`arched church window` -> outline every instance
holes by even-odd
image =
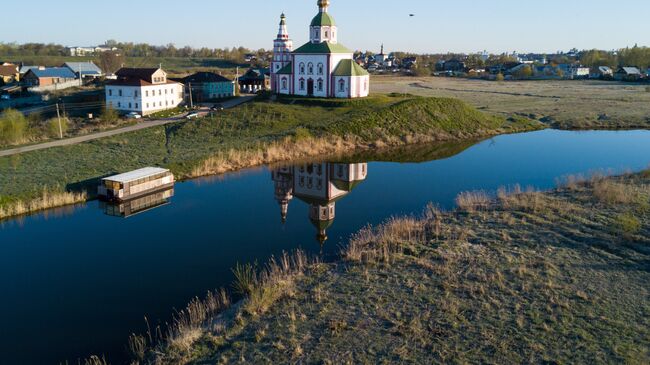
[[[300,74],[305,74],[305,65],[304,63],[300,63],[299,68]]]
[[[287,80],[288,79],[284,78],[282,80],[282,89],[287,89]]]
[[[308,66],[308,74],[311,75],[313,74],[314,70],[314,68],[313,63],[309,63]]]
[[[302,79],[300,81],[300,90],[303,90],[304,92],[305,88],[305,81],[306,80]]]
[[[325,37],[327,40],[329,33],[328,31],[325,31]]]
[[[319,63],[318,66],[318,73],[319,75],[323,75],[324,71],[324,68],[322,63]]]
[[[317,85],[318,91],[323,91],[323,80],[321,79],[319,79]]]
[[[345,90],[345,81],[344,79],[340,79],[339,82],[339,90],[340,92],[344,92]]]

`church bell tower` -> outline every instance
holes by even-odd
[[[291,62],[291,53],[293,50],[293,43],[289,36],[287,28],[286,17],[284,13],[282,13],[280,22],[278,34],[274,42],[273,58],[271,66],[271,83],[273,91],[280,91],[279,79],[276,73]]]

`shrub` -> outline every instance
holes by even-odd
[[[299,141],[308,139],[313,137],[310,131],[306,128],[302,127],[298,127],[295,131],[295,137],[296,141]]]
[[[69,128],[69,120],[66,118],[60,118],[60,126],[59,123],[59,118],[51,118],[46,123],[46,129],[48,136],[55,138],[59,138],[62,133],[64,136]]]
[[[614,224],[615,231],[619,234],[627,239],[638,233],[641,229],[641,224],[640,220],[631,213],[627,212],[616,217]]]
[[[6,109],[0,116],[0,143],[7,144],[15,144],[23,142],[25,140],[28,130],[28,125],[27,118],[19,111],[11,109]]]
[[[102,123],[107,124],[111,124],[115,122],[119,119],[119,115],[117,111],[113,108],[111,106],[107,106],[104,110],[101,116],[101,119]]]
[[[646,86],[645,91],[650,93],[650,86],[648,87],[647,88]]]
[[[505,80],[504,74],[500,73],[498,74],[497,75],[495,80],[499,82],[501,82]]]

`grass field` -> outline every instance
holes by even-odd
[[[586,181],[570,178],[559,190],[546,193],[505,188],[493,195],[475,191],[458,196],[459,209],[446,213],[430,206],[419,216],[393,218],[378,227],[367,227],[351,238],[337,262],[308,264],[300,254],[275,260],[259,275],[249,266],[240,266],[234,270],[237,281],[233,286],[248,296],[232,308],[226,295],[210,295],[206,301],[196,301],[178,315],[169,333],[158,346],[149,346],[146,337],[133,337],[131,347],[141,364],[317,363],[322,364],[450,364],[483,363],[516,364],[609,363],[648,364],[650,354],[650,171],[638,175],[610,178],[594,177]]]
[[[458,98],[485,112],[503,116],[521,115],[542,121],[553,127],[564,129],[615,129],[646,128],[650,127],[650,92],[646,91],[649,85],[588,80],[584,81],[517,81],[499,82],[453,78],[425,78],[380,76],[372,78],[372,93],[407,93],[424,96]]]
[[[241,168],[304,157],[427,142],[473,139],[497,134],[536,129],[541,126],[526,120],[512,120],[486,115],[458,100],[432,98],[378,96],[364,100],[361,104],[353,101],[341,102],[334,106],[327,102],[323,106],[315,105],[313,100],[284,100],[280,102],[259,101],[226,111],[214,117],[166,125],[76,145],[31,152],[0,159],[0,208],[20,203],[24,206],[42,206],[42,204],[29,204],[31,199],[40,199],[44,190],[53,194],[87,189],[91,197],[99,178],[115,173],[128,171],[146,166],[163,166],[171,169],[181,179],[231,171]]]

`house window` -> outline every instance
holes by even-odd
[[[165,95],[169,94],[168,93],[168,91],[166,88],[165,90]]]
[[[309,63],[308,66],[308,74],[311,75],[313,74],[314,70],[313,64],[311,63]]]
[[[134,95],[136,97],[138,97],[138,92],[139,91],[135,90]]]
[[[317,85],[318,91],[322,92],[323,90],[323,80],[321,79],[319,79]]]
[[[123,91],[120,89],[118,92],[118,94],[120,97],[123,96]]]
[[[132,103],[129,103],[129,109],[132,109]]]
[[[159,96],[162,95],[162,90],[158,90],[159,92],[158,91]]]
[[[118,102],[117,104],[118,108],[121,108],[121,102]]]
[[[148,97],[149,95],[149,91],[145,91],[145,97]]]
[[[339,90],[340,92],[344,92],[345,90],[345,80],[343,79],[342,78],[339,82]]]
[[[135,109],[139,109],[139,104],[137,103],[135,103]]]
[[[149,103],[146,103],[146,107],[147,109],[151,106],[150,105]]]
[[[318,68],[318,75],[323,75],[324,71],[324,68],[322,63],[319,63]]]
[[[108,90],[109,96],[112,96],[112,90]]]

